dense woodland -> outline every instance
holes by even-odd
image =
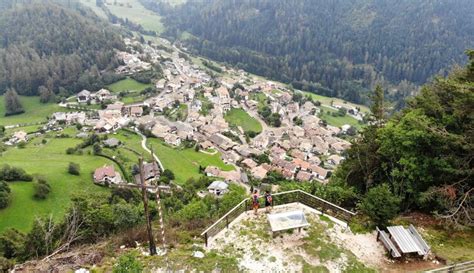
[[[41,3],[34,1],[17,1],[1,0],[0,5],[0,94],[4,93],[9,88],[15,89],[19,95],[38,95],[46,89],[58,94],[65,95],[79,91],[84,88],[95,88],[103,82],[112,82],[116,77],[107,71],[120,64],[114,53],[113,48],[121,49],[125,47],[117,30],[112,28],[107,22],[103,21],[90,11],[78,5],[66,6],[51,2]],[[15,5],[10,4],[15,1]]]
[[[455,226],[472,225],[474,194],[473,182],[474,168],[474,51],[468,51],[470,62],[467,68],[454,71],[446,78],[436,78],[432,84],[423,87],[420,94],[409,100],[407,108],[390,119],[386,119],[383,95],[382,90],[378,87],[373,98],[371,124],[362,131],[361,135],[347,152],[346,159],[338,168],[331,182],[349,186],[370,205],[366,206],[366,214],[370,215],[385,207],[389,200],[394,200],[393,217],[398,211],[420,210],[436,214]]]
[[[216,60],[233,64],[248,71],[293,84],[297,88],[308,89],[321,94],[341,97],[354,102],[368,102],[367,96],[362,95],[373,89],[378,82],[390,90],[389,98],[397,100],[409,95],[432,76],[438,73],[444,73],[454,63],[465,63],[463,51],[474,44],[474,6],[470,0],[409,0],[399,1],[383,0],[379,1],[363,0],[354,1],[336,0],[302,0],[298,1],[276,0],[226,0],[190,1],[177,7],[167,6],[166,1],[140,0],[144,5],[166,17],[167,36],[174,38],[180,38],[196,52]]]

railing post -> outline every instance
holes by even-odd
[[[225,220],[226,218],[226,227],[229,228],[229,223],[228,216],[226,216]]]
[[[208,244],[208,238],[207,231],[204,235],[205,239],[204,237],[205,241],[205,245],[207,248]]]

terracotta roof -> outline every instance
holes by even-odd
[[[94,173],[94,179],[97,181],[103,180],[106,177],[115,177],[115,170],[113,166],[104,166],[104,167],[96,169]]]

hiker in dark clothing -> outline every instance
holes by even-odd
[[[264,198],[265,196],[265,205],[266,211],[268,214],[271,210],[272,206],[272,196],[268,190],[265,193]]]

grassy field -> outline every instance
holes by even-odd
[[[107,15],[105,13],[101,8],[97,7],[96,2],[96,0],[80,0],[80,4],[81,3],[85,6],[91,9],[100,17],[104,19],[107,19]]]
[[[114,134],[109,136],[109,138],[115,138],[121,141],[122,145],[118,148],[112,149],[104,148],[102,152],[110,156],[114,156],[124,167],[130,175],[133,165],[138,165],[138,161],[141,154],[146,162],[151,162],[151,155],[147,152],[142,149],[141,144],[141,137],[134,133],[125,130],[121,130]]]
[[[41,144],[42,137],[32,139],[24,149],[12,148],[3,153],[0,162],[23,168],[30,174],[38,174],[45,177],[51,186],[52,190],[47,199],[40,201],[33,199],[33,182],[15,182],[9,183],[13,193],[12,203],[6,209],[0,210],[0,233],[10,226],[26,232],[31,226],[33,219],[37,216],[52,214],[55,219],[60,219],[69,205],[71,196],[78,193],[90,193],[94,192],[107,191],[107,189],[93,184],[92,177],[92,173],[96,168],[104,165],[113,163],[104,158],[86,154],[82,155],[66,155],[64,151],[82,141],[78,139],[68,138],[46,138],[47,144]],[[69,162],[74,162],[80,164],[81,172],[80,176],[75,176],[68,174],[67,169]]]
[[[345,105],[353,107],[360,107],[361,111],[365,113],[366,113],[370,112],[367,106],[351,103],[341,99],[337,98],[323,96],[319,95],[309,92],[301,92],[306,95],[310,95],[314,100],[319,101],[323,104],[330,105],[331,105],[331,102],[335,103],[335,104],[343,106]]]
[[[46,121],[46,117],[48,117],[53,113],[59,111],[66,111],[65,109],[60,107],[58,104],[52,103],[43,104],[39,102],[39,97],[35,96],[34,97],[20,96],[20,100],[25,111],[26,112],[21,114],[5,117],[5,105],[3,95],[0,98],[0,125],[9,125],[39,122]]]
[[[340,116],[334,116],[330,114],[328,114],[328,110],[331,113],[337,113],[338,111],[327,107],[321,106],[321,113],[320,118],[324,120],[330,125],[338,127],[340,127],[343,125],[348,124],[353,126],[357,128],[361,128],[361,124],[358,123],[358,120],[346,114],[346,115],[342,117]]]
[[[132,91],[139,92],[149,87],[152,87],[152,84],[144,84],[130,78],[129,78],[122,80],[109,85],[107,87],[109,90],[115,93],[119,93],[123,91]]]
[[[198,171],[199,169],[199,165],[205,167],[210,165],[218,167],[225,171],[234,170],[233,166],[224,164],[224,163],[220,158],[220,152],[214,155],[210,155],[198,152],[193,149],[175,149],[165,144],[160,139],[153,138],[148,140],[148,147],[152,147],[155,153],[157,154],[165,168],[169,169],[175,173],[177,184],[184,184],[188,179],[192,177],[196,178],[201,176]]]
[[[149,30],[157,32],[159,34],[164,30],[164,26],[159,15],[143,7],[143,5],[137,0],[116,0],[112,1],[106,1],[109,3],[107,7],[110,11],[110,12],[119,17],[124,19],[126,18],[131,21],[139,24],[143,26],[145,30]],[[113,3],[117,3],[116,5]]]
[[[238,108],[234,108],[225,115],[225,120],[230,124],[236,126],[240,126],[242,127],[244,131],[253,131],[257,133],[259,133],[262,131],[262,127],[260,123],[254,118],[250,116],[247,112],[242,109]]]
[[[170,110],[169,114],[166,114],[169,119],[175,121],[182,121],[186,120],[188,113],[188,106],[185,104],[180,104],[178,108]]]

